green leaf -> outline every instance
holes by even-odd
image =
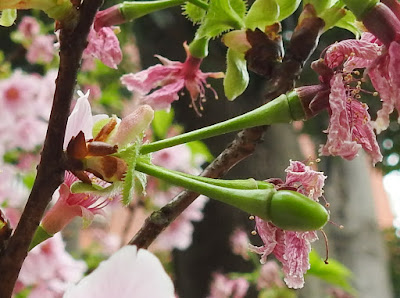
[[[361,29],[361,25],[357,20],[355,16],[351,11],[347,10],[346,11],[346,15],[338,21],[335,25],[335,26],[340,28],[345,29],[351,32],[358,38],[360,37],[363,31]]]
[[[326,10],[331,7],[336,3],[339,1],[337,0],[303,0],[303,4],[305,5],[310,3],[311,4],[312,4],[316,11],[318,15],[322,13]]]
[[[245,14],[246,8],[245,2],[241,0],[212,0],[209,5],[208,11],[201,26],[198,28],[197,34],[198,38],[204,37],[211,38],[215,37],[219,35],[225,31],[232,29],[240,29],[244,27],[243,19]]]
[[[280,12],[280,8],[276,0],[256,0],[249,10],[245,20],[246,27],[254,31],[257,27],[263,30],[267,26],[277,22]]]
[[[17,10],[15,9],[6,9],[2,11],[1,10],[0,21],[0,26],[3,26],[8,27],[14,24],[14,22],[17,16]]]
[[[231,49],[228,49],[227,54],[227,69],[223,84],[226,97],[230,100],[233,100],[244,92],[248,85],[249,81],[249,75],[247,70],[246,61],[243,54],[235,51]]]
[[[196,156],[197,155],[202,155],[205,159],[207,162],[211,162],[214,158],[214,157],[211,153],[208,148],[203,142],[199,141],[194,141],[186,144],[190,149],[192,153],[192,161],[193,163]]]
[[[295,12],[302,0],[256,0],[251,7],[245,19],[246,27],[254,30],[259,27],[263,32],[265,27],[273,24],[287,18]]]
[[[307,274],[313,275],[331,284],[339,287],[351,294],[355,295],[356,291],[350,284],[350,280],[353,275],[349,269],[339,262],[333,259],[329,259],[329,264],[325,264],[319,255],[313,250],[309,255],[311,268],[308,270]]]
[[[279,16],[278,21],[281,21],[292,15],[297,9],[301,2],[301,0],[277,0],[280,10],[279,11]],[[318,0],[320,1],[322,0]]]
[[[182,6],[183,11],[183,15],[184,15],[195,24],[200,23],[203,19],[206,13],[207,12],[203,9],[191,3],[187,2]]]
[[[152,123],[152,127],[155,134],[157,138],[161,139],[166,137],[168,131],[173,121],[174,117],[174,112],[172,108],[169,112],[162,110],[155,111],[154,118]]]

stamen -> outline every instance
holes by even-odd
[[[257,236],[257,233],[254,229],[252,232],[251,230],[251,235],[255,236],[256,234]]]

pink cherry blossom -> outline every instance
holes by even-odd
[[[382,160],[382,157],[371,122],[370,116],[367,110],[367,105],[360,102],[352,96],[352,90],[346,89],[343,81],[343,77],[341,73],[334,75],[331,81],[331,92],[329,96],[330,114],[331,114],[329,126],[327,130],[328,136],[328,140],[326,144],[320,148],[321,155],[336,155],[344,158],[350,160],[357,156],[358,152],[361,147],[371,156],[373,164]]]
[[[155,109],[169,109],[171,103],[179,98],[179,92],[185,87],[191,96],[193,108],[199,113],[196,103],[202,108],[201,103],[205,98],[205,87],[210,89],[216,94],[214,90],[207,84],[206,79],[210,77],[213,78],[223,78],[223,73],[204,73],[199,69],[203,59],[192,56],[189,51],[188,46],[184,44],[187,57],[184,63],[170,60],[161,56],[156,56],[162,63],[153,66],[140,72],[128,74],[121,77],[121,82],[131,91],[137,92],[143,96],[146,103],[150,104]]]
[[[53,59],[55,55],[55,49],[54,44],[55,40],[55,36],[51,35],[39,35],[34,38],[33,41],[29,47],[26,55],[27,61],[33,64],[36,63],[50,63]]]
[[[241,298],[245,297],[249,287],[249,283],[245,278],[230,279],[224,275],[220,273],[215,273],[213,276],[213,280],[210,289],[210,294],[207,298]]]
[[[48,234],[52,235],[60,231],[75,217],[82,217],[86,226],[90,224],[96,214],[104,215],[103,208],[109,204],[109,202],[113,200],[113,197],[106,198],[90,194],[80,193],[72,193],[70,188],[73,183],[78,180],[74,175],[69,172],[66,172],[64,181],[59,188],[59,197],[55,204],[45,215],[41,223],[41,225]]]
[[[115,34],[113,28],[109,27],[103,27],[96,31],[92,25],[88,38],[89,43],[83,54],[83,58],[92,56],[96,58],[101,60],[104,64],[111,68],[117,69],[117,65],[121,62],[122,58],[122,53],[118,39]]]
[[[21,269],[14,291],[16,294],[27,287],[32,288],[28,297],[39,298],[54,298],[61,297],[66,289],[83,277],[86,267],[85,262],[75,260],[65,251],[65,247],[60,234],[58,234],[32,249],[29,253]]]
[[[263,243],[259,248],[250,244],[250,250],[261,255],[260,263],[265,264],[267,261],[267,257],[272,253],[282,263],[285,276],[284,280],[288,287],[297,289],[304,287],[304,275],[310,267],[309,262],[309,254],[311,250],[311,243],[318,239],[315,231],[303,232],[288,231],[280,229],[270,222],[261,219],[256,216],[256,229]],[[295,187],[300,192],[312,199],[318,202],[318,197],[322,195],[325,177],[322,172],[318,172],[298,161],[291,161],[289,167],[285,170],[287,174],[286,181],[276,186],[279,188],[290,187]]]
[[[107,298],[111,297],[126,298],[134,297],[137,298],[171,298],[175,297],[173,284],[170,278],[164,270],[159,260],[153,254],[146,250],[142,249],[137,250],[136,246],[125,246],[118,251],[107,260],[101,263],[98,268],[74,286],[69,288],[65,293],[64,298]]]

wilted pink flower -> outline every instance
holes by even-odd
[[[103,63],[111,68],[117,69],[117,65],[121,62],[122,58],[122,53],[118,39],[115,34],[113,28],[109,27],[102,27],[97,31],[92,27],[89,33],[88,40],[89,41],[88,45],[83,53],[83,57],[92,56],[96,58],[101,60]]]
[[[246,295],[249,285],[248,281],[244,278],[230,279],[224,275],[220,273],[215,273],[213,276],[213,280],[210,289],[210,294],[207,298],[242,298]]]
[[[256,216],[256,229],[262,240],[264,245],[260,247],[250,246],[251,250],[261,255],[261,263],[266,264],[267,256],[273,253],[278,260],[282,263],[285,276],[285,281],[288,287],[297,289],[304,287],[304,275],[310,267],[309,260],[309,254],[311,250],[311,242],[317,240],[318,238],[315,232],[303,232],[285,231],[277,227],[270,222],[264,221]]]
[[[32,249],[29,253],[22,267],[15,287],[14,292],[17,293],[26,288],[30,287],[29,297],[36,298],[61,298],[65,290],[74,283],[81,279],[86,269],[86,265],[84,261],[80,261],[74,260],[65,250],[65,246],[59,233],[45,242]]]
[[[99,214],[104,215],[102,208],[108,205],[113,198],[112,197],[106,198],[90,194],[80,193],[71,193],[70,188],[73,183],[78,180],[74,175],[69,172],[66,172],[64,181],[59,188],[59,198],[53,207],[47,212],[42,221],[41,225],[48,234],[52,235],[60,231],[75,217],[82,217],[85,225],[90,224],[93,219],[94,215]]]
[[[36,63],[49,63],[53,60],[55,53],[55,49],[54,45],[55,37],[52,35],[39,35],[34,38],[33,41],[29,47],[26,55],[27,61],[33,64]]]
[[[285,184],[287,186],[293,187],[297,188],[297,191],[311,198],[316,201],[318,201],[318,198],[322,196],[323,192],[324,181],[327,177],[323,175],[323,172],[319,172],[314,170],[309,166],[305,165],[303,162],[290,160],[290,165],[285,171],[287,174]]]
[[[35,36],[39,34],[40,30],[40,26],[36,19],[33,17],[28,16],[24,16],[18,26],[18,31],[22,34],[23,38],[30,40],[31,39]]]
[[[320,148],[321,155],[337,155],[349,160],[357,156],[358,152],[361,147],[371,156],[373,164],[382,160],[382,157],[371,122],[370,116],[367,110],[368,106],[355,99],[351,90],[345,87],[342,74],[338,73],[332,78],[331,87],[331,92],[329,96],[330,114],[330,122],[327,130],[328,134],[328,140],[326,144]]]
[[[155,109],[168,109],[172,102],[179,99],[179,92],[185,87],[191,96],[193,108],[199,113],[196,103],[198,103],[202,110],[201,101],[205,100],[205,87],[209,88],[213,91],[215,96],[217,96],[214,89],[209,86],[206,81],[207,78],[223,78],[223,73],[204,73],[199,69],[203,59],[192,56],[189,51],[188,47],[185,42],[184,46],[187,56],[184,63],[170,60],[161,56],[156,56],[162,63],[151,67],[135,74],[128,74],[121,77],[121,81],[130,91],[134,91],[144,96],[144,100]]]
[[[247,234],[243,229],[239,228],[237,228],[232,234],[230,237],[230,241],[233,253],[234,253],[241,256],[245,259],[249,259],[248,251],[249,239]]]
[[[250,250],[261,255],[260,263],[266,264],[268,255],[273,254],[283,264],[284,279],[288,287],[297,289],[304,287],[304,275],[310,267],[309,260],[309,254],[311,250],[311,243],[318,239],[315,231],[303,232],[288,231],[280,229],[273,224],[256,217],[256,229],[264,245],[259,247],[250,245]],[[279,188],[284,187],[296,187],[298,191],[314,200],[318,201],[318,194],[322,196],[322,188],[326,177],[320,172],[315,171],[306,166],[302,163],[297,161],[291,161],[290,165],[286,170],[287,174],[286,181],[282,184],[278,185]]]
[[[126,298],[134,297],[137,298],[175,298],[173,283],[164,270],[159,260],[152,254],[146,250],[142,249],[137,250],[136,246],[125,246],[118,251],[107,260],[101,263],[98,268],[86,277],[81,280],[77,285],[69,288],[63,298],[107,298],[111,297]]]

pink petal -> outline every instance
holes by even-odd
[[[179,80],[175,82],[167,85],[153,92],[149,95],[144,97],[144,99],[148,105],[149,104],[154,110],[161,109],[169,109],[171,103],[174,101],[179,99],[179,95],[178,94],[180,90],[184,87],[184,80]]]
[[[174,67],[167,67],[158,63],[157,65],[152,66],[147,69],[134,74],[129,74],[121,76],[121,82],[126,86],[128,90],[138,92],[143,95],[149,93],[153,89],[162,85],[166,78],[170,78],[174,73],[179,70]]]
[[[152,254],[146,250],[140,249],[138,252],[136,246],[125,246],[118,251],[107,260],[101,263],[98,268],[80,281],[77,285],[70,287],[64,295],[64,298],[106,298],[113,297],[126,298],[130,297],[141,298],[170,298],[175,297],[174,292],[174,288],[171,280],[164,270],[159,260]]]

